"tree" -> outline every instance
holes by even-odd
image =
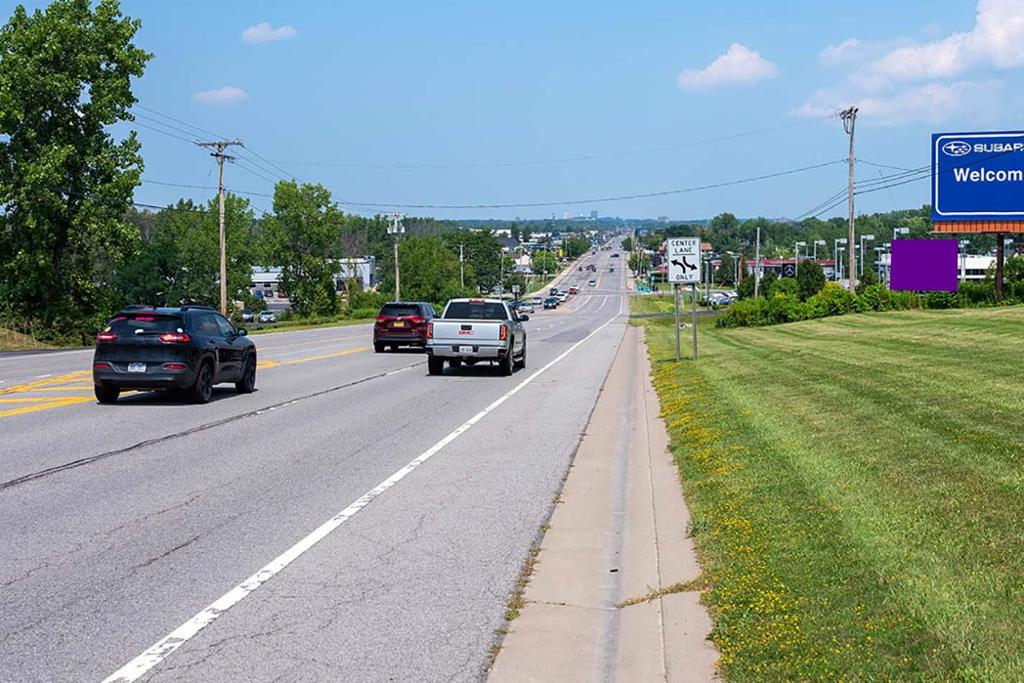
[[[805,300],[818,293],[825,286],[826,280],[823,270],[817,263],[809,259],[805,259],[798,264],[797,280],[799,296],[801,300]]]
[[[129,108],[137,102],[131,91],[131,79],[140,77],[151,55],[131,43],[141,23],[121,15],[117,0],[100,0],[93,8],[91,0],[55,0],[45,9],[29,13],[20,5],[0,31],[0,230],[0,298],[10,302],[10,314],[22,320],[36,319],[50,336],[89,337],[115,304],[108,280],[114,268],[138,242],[138,231],[125,218],[142,170],[141,148],[133,131],[118,143],[109,132],[111,125],[131,119]]]
[[[871,269],[866,269],[863,274],[859,279],[855,289],[857,294],[862,293],[866,287],[878,284],[879,280],[875,270]]]
[[[281,286],[289,295],[294,311],[301,316],[324,316],[337,314],[339,303],[336,293],[335,278],[339,270],[337,261],[331,258],[331,253],[340,239],[344,218],[340,209],[332,202],[330,191],[318,184],[299,184],[293,181],[281,181],[275,187],[273,206],[274,215],[268,219],[263,238],[267,257],[272,259],[273,264],[282,268]]]
[[[218,199],[214,198],[204,207],[195,205],[189,200],[183,200],[156,213],[152,227],[140,247],[115,270],[113,286],[121,298],[117,305],[132,304],[173,305],[193,303],[215,306],[219,304],[219,248]],[[250,291],[252,266],[257,260],[253,241],[254,215],[247,199],[229,193],[225,199],[225,225],[228,293],[231,300],[241,301],[251,308],[256,302]]]
[[[544,274],[553,275],[558,272],[558,262],[556,257],[550,252],[546,250],[539,250],[534,252],[531,258],[531,268],[534,274]]]
[[[401,293],[403,300],[418,300],[431,302],[435,304],[443,304],[450,298],[468,293],[460,287],[459,261],[442,238],[431,236],[402,238],[400,245]],[[385,268],[380,289],[384,292],[394,292],[394,266],[393,257],[385,259]]]
[[[466,270],[466,286],[481,292],[491,292],[497,287],[500,275],[502,250],[501,245],[491,230],[463,230],[447,232],[444,236],[445,242],[457,259],[461,243]]]

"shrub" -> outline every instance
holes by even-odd
[[[957,307],[957,297],[955,293],[935,291],[926,293],[923,299],[924,307],[930,309],[945,309]]]
[[[866,305],[862,304],[858,297],[837,283],[829,282],[821,291],[810,298],[807,302],[808,316],[817,318],[838,315],[842,315],[867,309]]]
[[[772,283],[769,296],[772,297],[779,295],[786,295],[799,296],[800,291],[798,281],[794,278],[782,278]]]
[[[767,316],[768,303],[765,299],[758,297],[738,301],[731,306],[728,311],[716,319],[716,326],[729,328],[738,327],[751,327],[771,324]]]
[[[871,286],[877,285],[879,281],[875,272],[868,268],[860,277],[855,289],[856,294],[860,295],[864,290]]]
[[[960,305],[965,307],[974,306],[988,306],[996,304],[996,298],[994,282],[962,282],[959,286],[957,294],[957,298]]]
[[[798,321],[807,318],[807,306],[799,300],[798,296],[794,294],[775,294],[768,301],[767,314],[771,324],[775,324]],[[784,281],[780,279],[780,283]]]
[[[380,309],[377,305],[374,307],[365,307],[351,310],[349,317],[353,319],[363,319],[374,318],[378,313]]]

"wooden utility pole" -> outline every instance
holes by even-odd
[[[755,299],[759,296],[759,291],[761,275],[760,268],[760,226],[758,226],[756,233],[755,260],[754,275],[755,279],[754,294]]]
[[[212,148],[216,150],[210,154],[217,159],[218,167],[219,207],[220,284],[220,314],[227,316],[227,288],[226,255],[225,210],[224,160],[232,161],[235,157],[224,154],[225,149],[232,145],[243,145],[240,140],[223,141],[197,142],[197,146]]]
[[[856,284],[855,280],[856,266],[854,245],[856,244],[855,227],[854,193],[855,139],[855,127],[858,108],[852,106],[839,113],[845,131],[849,137],[848,172],[849,176],[848,183],[848,222],[849,226],[848,243],[849,247],[848,256],[848,287],[851,292],[855,291]]]
[[[388,233],[394,235],[395,289],[395,302],[400,301],[400,274],[399,251],[399,237],[405,230],[401,222],[406,214],[395,212],[388,213],[389,222]]]

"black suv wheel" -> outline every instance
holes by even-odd
[[[112,404],[117,401],[120,393],[120,390],[114,387],[110,387],[105,385],[95,385],[95,395],[99,403],[104,404]]]
[[[199,404],[204,404],[209,402],[212,396],[213,380],[213,371],[212,364],[208,362],[204,362],[200,367],[193,385],[190,391],[190,397],[193,402]]]
[[[246,394],[251,393],[255,390],[256,380],[256,360],[254,356],[249,356],[246,361],[241,379],[235,383],[236,392]]]

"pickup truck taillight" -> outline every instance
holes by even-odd
[[[427,324],[426,335],[427,339],[433,339],[433,323],[429,323]]]
[[[500,327],[499,340],[506,340],[508,337],[508,326],[503,323]]]

